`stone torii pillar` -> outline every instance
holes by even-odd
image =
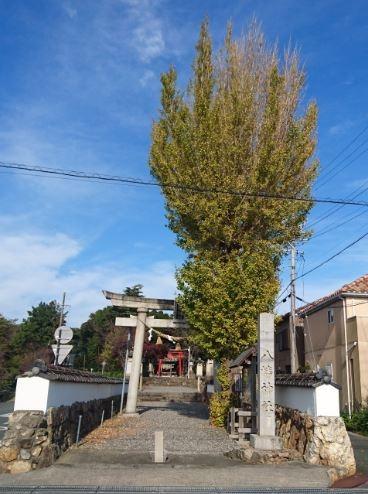
[[[139,383],[145,332],[146,327],[165,328],[183,327],[186,323],[182,320],[162,319],[156,319],[153,317],[147,317],[148,310],[175,310],[175,301],[168,299],[156,299],[140,297],[133,297],[106,291],[103,292],[106,298],[111,301],[113,306],[137,309],[137,316],[125,317],[116,317],[116,325],[126,327],[136,327],[134,345],[132,366],[129,381],[128,396],[125,414],[136,414]]]

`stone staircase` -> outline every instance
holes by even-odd
[[[197,389],[197,383],[195,379],[189,379],[182,377],[172,376],[174,377],[151,377],[143,379],[143,389],[139,392],[138,399],[138,403],[147,402],[162,402],[179,403],[202,402],[202,394]]]
[[[151,377],[143,377],[143,386],[180,386],[192,388],[197,388],[197,382],[196,378],[190,378],[175,376],[170,377],[168,376],[158,377],[160,376],[155,376]]]

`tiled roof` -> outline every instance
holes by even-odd
[[[341,387],[329,379],[323,378],[319,378],[316,374],[312,373],[298,373],[296,374],[276,374],[275,379],[275,384],[281,386],[309,387],[314,388],[324,384],[329,384],[339,389]]]
[[[31,371],[25,373],[22,377],[30,377],[37,376],[52,381],[67,382],[84,383],[119,384],[124,381],[121,379],[108,377],[95,373],[88,372],[61,366],[47,365],[38,366],[37,364]],[[39,371],[35,370],[39,368]]]
[[[319,306],[329,301],[334,299],[340,295],[346,293],[367,294],[368,297],[368,274],[366,274],[353,281],[344,285],[335,291],[325,296],[318,299],[311,303],[301,307],[297,309],[297,313],[300,317],[310,312],[317,308]]]
[[[248,348],[233,360],[230,363],[230,368],[232,368],[240,366],[248,360],[251,356],[256,355],[256,349],[253,345],[253,347]]]

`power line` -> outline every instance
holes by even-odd
[[[52,176],[62,176],[71,177],[76,179],[95,180],[103,182],[120,183],[127,185],[152,186],[170,189],[175,189],[197,193],[209,193],[240,196],[251,199],[251,198],[285,200],[309,203],[319,203],[360,206],[368,207],[368,201],[352,201],[340,199],[324,198],[304,198],[297,196],[293,196],[263,192],[246,192],[242,190],[200,187],[187,184],[173,183],[160,183],[143,179],[117,176],[113,176],[89,172],[82,172],[74,170],[64,170],[34,166],[18,163],[11,163],[0,161],[0,168],[5,168],[17,171],[18,170],[45,174]]]
[[[353,143],[357,141],[359,137],[365,133],[368,129],[368,125],[363,128],[363,129],[350,143],[346,146],[328,163],[326,168],[322,172],[319,178],[323,177],[322,183],[317,183],[313,191],[316,191],[334,176],[351,164],[363,154],[368,150],[368,148],[364,150],[350,162],[344,166],[339,170],[335,171],[335,172],[331,178],[330,176],[326,182],[326,179],[330,174],[334,172],[334,169],[327,171],[330,167]],[[316,224],[325,219],[339,210],[341,208],[333,208],[328,210],[326,214],[314,221],[310,226]],[[354,154],[368,141],[368,137],[338,164],[340,165],[343,164],[345,160],[352,156]],[[357,192],[368,182],[366,182],[356,189],[356,193]],[[350,198],[355,191],[354,191],[348,195],[347,198]],[[356,196],[351,198],[353,198],[358,197]]]
[[[334,207],[330,208],[325,214],[318,218],[309,225],[308,224],[308,228],[310,228],[314,225],[318,224],[319,223],[330,216],[334,214],[338,211],[342,209],[345,205],[341,205],[343,206]],[[368,180],[366,180],[356,189],[351,192],[345,199],[355,199],[368,190],[368,186],[365,186],[368,184]]]
[[[322,182],[316,185],[315,190],[317,190],[322,187],[334,177],[353,163],[360,157],[368,151],[368,148],[366,148],[362,151],[349,162],[345,164],[344,163],[345,160],[353,155],[361,146],[367,142],[368,142],[368,138],[342,161],[338,165],[344,164],[344,166],[331,169],[325,176]]]
[[[340,255],[347,250],[355,245],[363,239],[368,236],[368,232],[366,232],[359,237],[355,240],[328,258],[324,260],[317,265],[300,275],[296,277],[293,281],[298,281],[296,280],[301,279],[315,271],[329,262]],[[276,300],[276,303],[280,298],[287,290],[290,286],[291,286],[292,282],[289,282],[289,283],[278,297]],[[277,302],[275,306],[280,305],[281,302]]]
[[[335,155],[333,159],[328,162],[322,173],[325,173],[338,158],[344,154],[344,152],[348,150],[359,138],[360,137],[368,130],[368,125],[366,125],[362,130],[362,131],[357,134],[342,150]],[[356,148],[354,152],[361,147],[361,145]],[[347,160],[347,157],[343,158]]]
[[[368,232],[366,232],[355,240],[333,255],[323,261],[314,267],[303,273],[303,275],[298,276],[294,279],[297,280],[301,278],[304,277],[318,269],[332,260],[356,244],[364,238],[368,236]]]
[[[313,235],[312,236],[309,240],[312,240],[341,227],[342,226],[359,217],[366,213],[367,212],[364,208],[364,210],[350,217],[346,220],[333,226],[332,226]]]

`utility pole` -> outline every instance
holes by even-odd
[[[292,375],[297,372],[297,363],[296,340],[296,316],[295,312],[296,306],[296,289],[295,285],[296,273],[295,261],[296,255],[296,250],[294,245],[290,243],[291,251],[291,279],[290,284],[291,288],[290,295],[290,306],[289,329],[290,350],[291,370]]]
[[[61,307],[60,317],[59,324],[59,329],[57,341],[57,347],[56,352],[55,365],[59,365],[59,359],[61,340],[62,332],[61,327],[63,326],[64,318],[65,301],[66,297],[66,293],[64,291],[63,295]]]

